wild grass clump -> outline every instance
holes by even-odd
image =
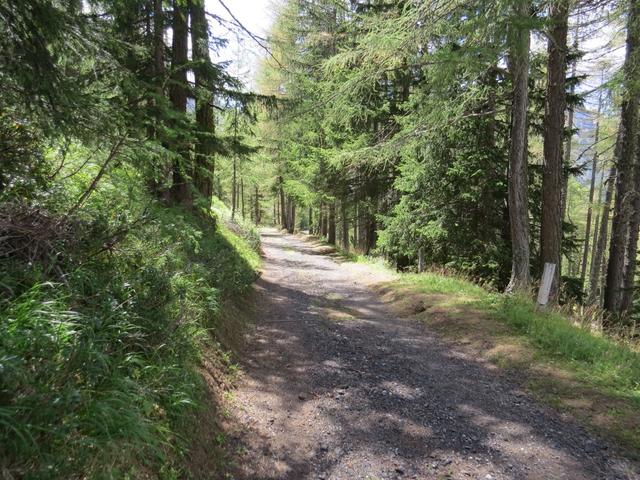
[[[104,181],[85,207],[66,222],[73,227],[73,249],[67,248],[68,242],[51,240],[45,262],[29,260],[29,253],[0,257],[1,298],[0,303],[0,471],[9,478],[157,478],[183,478],[181,458],[185,444],[182,433],[198,408],[203,387],[198,368],[204,345],[215,330],[223,300],[243,293],[255,278],[259,255],[243,240],[224,227],[217,227],[214,216],[154,204],[132,172],[117,171]],[[48,209],[46,218],[54,218],[64,205],[38,205],[39,210]]]
[[[522,296],[503,296],[495,301],[493,311],[496,316],[529,338],[531,342],[548,356],[569,363],[581,373],[600,385],[629,394],[640,401],[640,353],[613,339],[594,333],[589,329],[576,324],[566,317],[555,311],[538,309],[530,299]]]
[[[445,294],[450,295],[459,302],[470,304],[480,311],[490,315],[508,325],[517,333],[525,337],[542,356],[553,360],[569,367],[591,383],[601,387],[614,390],[626,397],[635,399],[640,402],[640,354],[627,343],[593,331],[588,323],[576,321],[573,318],[552,309],[538,309],[531,298],[521,295],[505,295],[490,291],[460,276],[442,274],[438,272],[427,272],[420,274],[402,274],[396,283],[397,286],[426,294]]]
[[[214,197],[212,204],[212,210],[217,218],[221,220],[224,226],[233,233],[243,239],[254,252],[259,252],[261,243],[260,234],[256,225],[248,219],[242,217],[241,213],[238,211],[232,220],[232,211],[220,200]]]

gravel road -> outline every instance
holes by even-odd
[[[442,340],[418,322],[397,318],[378,299],[376,294],[365,286],[380,273],[368,266],[337,262],[299,238],[264,229],[263,244],[266,257],[263,274],[257,285],[259,290],[258,313],[243,353],[242,374],[230,408],[228,442],[236,460],[227,478],[242,479],[350,479],[598,479],[640,479],[634,467],[615,453],[615,448],[549,408],[534,402],[511,377]]]

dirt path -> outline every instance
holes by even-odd
[[[228,434],[236,464],[229,478],[242,479],[445,479],[617,479],[638,478],[629,465],[612,453],[612,448],[549,409],[533,402],[513,381],[491,367],[450,346],[415,322],[395,318],[364,284],[375,272],[367,267],[350,264],[341,265],[298,238],[264,230],[263,243],[266,256],[264,273],[258,283],[260,294],[257,323],[249,335],[242,378],[235,394],[228,424],[237,426]]]

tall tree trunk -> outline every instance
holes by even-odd
[[[341,200],[341,218],[342,226],[341,230],[342,238],[342,246],[347,252],[349,249],[349,226],[347,214],[347,207],[344,195]]]
[[[311,204],[308,209],[308,219],[309,229],[309,233],[312,234],[314,233],[313,222],[313,209]]]
[[[375,217],[370,214],[367,217],[366,241],[365,254],[369,255],[375,247],[376,245],[377,238]]]
[[[514,13],[509,33],[510,39],[509,70],[512,76],[513,90],[510,148],[509,155],[508,196],[512,253],[512,270],[510,280],[506,292],[523,291],[528,290],[530,283],[530,232],[528,210],[528,176],[527,172],[528,92],[530,32],[528,25],[531,5],[528,0],[514,0]]]
[[[572,144],[574,121],[574,105],[568,106],[567,124],[569,132],[565,141],[564,156],[564,166],[567,167],[571,166],[571,160]],[[568,184],[569,176],[564,174],[562,197],[562,217],[564,220],[567,209],[566,208],[568,198]],[[571,75],[572,81],[570,89],[570,93],[573,98],[576,86],[575,83],[577,72],[577,59],[574,59],[572,63]],[[573,48],[574,52],[578,52],[579,41],[578,43],[580,18],[579,16],[574,29],[574,37]]]
[[[335,246],[336,242],[336,227],[335,204],[335,200],[333,200],[329,203],[328,226],[328,237],[327,242]]]
[[[599,95],[595,133],[594,138],[594,149],[591,172],[589,199],[586,222],[584,245],[581,268],[581,284],[583,288],[585,283],[588,258],[592,216],[598,165],[598,148],[600,125],[600,117],[602,106],[602,89]]]
[[[354,250],[358,250],[358,233],[359,211],[359,203],[357,198],[356,197],[354,206],[353,229],[353,244]]]
[[[590,255],[591,261],[590,263],[589,274],[593,268],[593,260],[595,256],[596,248],[599,239],[598,235],[600,227],[600,212],[599,209],[596,213],[593,232],[593,238],[591,244],[591,250]],[[583,287],[582,291],[586,297],[588,290],[586,284],[583,283]]]
[[[213,190],[213,162],[214,142],[213,137],[214,123],[212,102],[214,82],[212,75],[212,67],[209,52],[209,30],[206,16],[204,0],[189,0],[189,7],[191,18],[191,34],[192,56],[194,64],[196,115],[196,121],[198,128],[195,150],[195,161],[193,177],[194,185],[204,200],[209,209]]]
[[[326,206],[324,203],[320,205],[323,210],[322,222],[321,229],[321,237],[326,238],[328,234],[328,215]]]
[[[241,175],[240,180],[240,196],[241,202],[240,200],[241,210],[241,215],[244,221],[245,217],[245,206],[244,187],[243,178]]]
[[[235,219],[238,202],[237,171],[237,160],[234,154],[232,165],[232,209],[231,220]]]
[[[616,148],[616,165],[617,169],[616,190],[606,282],[604,300],[604,306],[609,312],[618,314],[623,312],[622,308],[626,266],[629,259],[629,246],[634,247],[633,256],[635,256],[635,246],[629,245],[628,236],[633,215],[634,191],[634,164],[636,160],[635,152],[638,139],[638,107],[640,100],[640,84],[637,80],[640,67],[640,2],[628,0],[629,8],[626,46],[627,46],[624,68],[624,90],[620,128]]]
[[[153,0],[153,80],[155,87],[155,97],[152,101],[156,108],[164,96],[164,91],[163,87],[164,83],[165,67],[164,63],[165,49],[164,37],[165,25],[165,16],[162,0]],[[170,189],[166,188],[169,179],[172,175],[172,164],[163,161],[159,168],[161,175],[160,181],[154,179],[150,181],[150,189],[154,195],[167,202],[171,200],[171,194]],[[150,136],[157,140],[160,138],[159,131],[160,131],[161,115],[158,110],[154,117],[154,123],[150,130]],[[167,146],[166,142],[162,143]]]
[[[283,185],[283,177],[279,175],[278,179],[279,183],[280,209],[281,225],[282,229],[288,230],[287,219],[287,211],[284,192]]]
[[[260,199],[258,186],[256,184],[255,186],[255,190],[254,211],[254,216],[255,224],[258,225],[261,223]]]
[[[295,230],[296,218],[296,208],[295,204],[291,198],[289,198],[288,201],[288,217],[289,217],[287,221],[288,227],[288,233],[293,234]]]
[[[162,96],[162,78],[165,72],[164,61],[164,52],[165,48],[164,39],[164,21],[163,0],[154,0],[153,3],[154,12],[153,17],[153,38],[154,72],[156,86],[156,93],[160,96]]]
[[[277,205],[277,199],[274,199],[273,206],[273,222],[275,225],[279,224],[278,212]]]
[[[610,210],[612,202],[616,180],[616,170],[614,166],[610,171],[607,181],[607,187],[604,202],[602,209],[598,239],[592,260],[590,273],[588,303],[592,304],[596,303],[600,304],[600,296],[599,291],[601,283],[601,275],[604,264],[603,260],[607,242],[609,221]]]
[[[568,21],[568,0],[554,0],[550,7],[550,15],[551,27],[548,33],[548,61],[547,88],[544,123],[544,155],[540,244],[540,253],[541,271],[543,271],[545,263],[556,264],[555,272],[550,291],[550,301],[557,301],[560,284],[560,270],[562,235],[562,195],[564,183],[563,148],[566,101],[566,93],[565,89]]]
[[[623,280],[623,288],[620,308],[621,312],[628,313],[631,309],[636,285],[635,284],[638,249],[638,243],[640,224],[640,146],[637,140],[636,145],[636,157],[634,175],[634,191],[631,202],[632,208],[626,251],[625,268]],[[640,133],[636,133],[637,138]]]
[[[179,0],[174,0],[173,11],[172,29],[173,33],[171,66],[172,72],[169,90],[169,97],[172,107],[181,115],[186,113],[188,90],[186,65],[188,61],[188,29],[187,20],[188,12],[186,7]],[[177,203],[191,205],[192,201],[187,173],[188,169],[188,150],[183,135],[179,134],[175,147],[181,158],[174,159],[172,175],[173,179],[170,192],[172,200]]]

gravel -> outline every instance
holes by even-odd
[[[460,347],[451,345],[415,321],[397,318],[366,285],[382,273],[367,266],[338,262],[299,238],[264,229],[262,239],[266,258],[264,272],[257,284],[259,299],[255,324],[247,337],[242,366],[243,372],[226,422],[228,443],[237,453],[226,478],[243,479],[373,479],[573,479],[639,479],[637,466],[618,455],[615,448],[551,409],[534,402],[515,380],[479,361]]]

